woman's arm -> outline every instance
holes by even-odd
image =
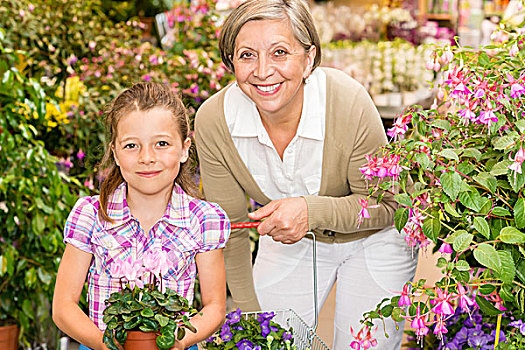
[[[243,222],[248,220],[248,213],[245,193],[228,168],[221,157],[220,143],[217,139],[220,131],[214,121],[213,112],[208,109],[216,107],[205,104],[199,109],[195,122],[195,137],[199,160],[200,172],[205,196],[208,201],[218,203],[232,222]],[[232,231],[224,252],[227,283],[233,299],[234,307],[246,311],[256,311],[260,309],[255,291],[252,272],[252,255],[250,247],[249,233],[247,229]]]
[[[67,243],[65,250],[59,266],[55,287],[53,299],[53,319],[55,323],[62,331],[82,344],[96,350],[101,349],[106,350],[107,348],[103,342],[103,334],[94,323],[80,308],[78,304],[82,290],[84,286],[87,274],[93,255],[83,251]]]
[[[211,336],[220,326],[224,320],[226,312],[226,282],[224,260],[222,249],[215,249],[210,251],[196,254],[196,261],[203,307],[198,314],[191,318],[190,322],[197,330],[197,334],[187,331],[185,337],[178,343],[183,349],[199,342]]]

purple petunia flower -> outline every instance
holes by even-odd
[[[250,341],[246,339],[244,339],[237,343],[236,344],[236,348],[240,350],[251,350],[254,348],[254,344]]]
[[[237,310],[231,312],[226,316],[227,320],[226,322],[227,324],[231,324],[238,323],[240,320],[242,311],[238,308]]]
[[[518,328],[522,335],[525,335],[525,323],[520,319],[521,320],[514,321],[510,323],[509,322],[509,326],[515,327]]]
[[[263,320],[260,324],[261,329],[261,333],[263,337],[265,337],[271,332],[269,324],[269,320]]]
[[[232,339],[233,335],[230,328],[228,324],[224,324],[221,330],[220,334],[220,338],[224,341],[228,341]]]

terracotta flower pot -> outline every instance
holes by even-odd
[[[19,329],[17,325],[9,325],[0,327],[0,349],[5,350],[16,350],[18,347],[18,339]]]
[[[124,344],[124,350],[158,350],[156,342],[157,334],[152,332],[132,331],[127,331],[127,338]]]

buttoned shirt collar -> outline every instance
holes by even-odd
[[[179,185],[175,183],[173,189],[171,198],[166,209],[165,213],[161,219],[167,222],[168,224],[182,228],[191,228],[188,210],[189,210],[189,200],[187,196]],[[117,188],[109,199],[107,212],[109,217],[114,221],[112,222],[104,221],[104,229],[113,229],[124,225],[133,218],[126,200],[127,184],[124,182],[117,187]]]

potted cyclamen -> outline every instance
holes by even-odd
[[[376,309],[364,314],[363,329],[349,346],[353,349],[369,349],[374,320],[390,317],[397,321],[407,320],[422,348],[429,349],[423,340],[431,331],[438,340],[438,348],[454,349],[452,340],[456,336],[447,327],[458,312],[468,315],[477,314],[478,323],[494,325],[483,345],[495,349],[519,349],[524,347],[525,327],[519,321],[525,319],[525,175],[522,170],[525,159],[525,33],[521,28],[519,33],[506,32],[499,36],[505,40],[482,50],[459,47],[438,49],[427,67],[443,71],[437,87],[440,104],[425,110],[417,106],[406,109],[397,119],[388,134],[396,140],[382,149],[381,154],[368,157],[361,170],[370,181],[370,195],[386,191],[392,191],[399,206],[395,214],[395,227],[405,235],[408,245],[424,249],[432,241],[442,255],[437,262],[444,277],[433,286],[426,286],[424,280],[408,283],[398,296],[381,301]],[[370,215],[367,209],[376,203],[363,200],[360,216],[364,219]]]
[[[187,329],[196,333],[196,329],[189,322],[190,317],[196,314],[197,310],[189,306],[188,300],[163,285],[162,276],[166,274],[169,268],[167,254],[168,253],[161,251],[148,251],[141,260],[132,261],[131,256],[124,260],[116,260],[111,265],[110,271],[112,276],[121,279],[122,290],[111,295],[106,301],[103,320],[107,327],[104,333],[104,341],[110,350],[118,350],[116,342],[120,343],[126,349],[170,349],[175,343],[176,339],[182,339]]]

